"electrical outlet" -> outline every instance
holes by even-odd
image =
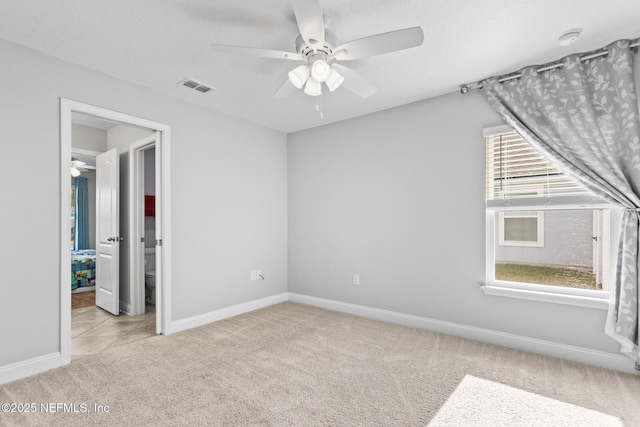
[[[251,281],[255,281],[257,278],[257,272],[255,271],[251,271]]]
[[[358,274],[353,274],[353,285],[358,286],[360,283],[360,275]]]
[[[262,270],[257,270],[257,275],[256,279],[259,280],[265,280],[263,275],[262,274]]]

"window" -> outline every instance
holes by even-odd
[[[602,202],[581,184],[554,167],[537,153],[528,143],[508,126],[485,129],[486,159],[487,264],[487,283],[483,287],[484,293],[605,308],[612,271],[612,255],[615,250],[611,237],[612,224],[617,218],[616,210]]]
[[[504,246],[539,247],[544,247],[544,211],[508,211],[498,213],[498,225],[499,245]]]

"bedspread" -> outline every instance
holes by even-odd
[[[83,287],[94,286],[95,278],[95,267],[96,253],[95,249],[84,249],[86,250],[71,251],[71,289],[74,290]]]

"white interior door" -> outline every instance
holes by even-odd
[[[119,157],[116,148],[96,156],[96,282],[96,305],[101,308],[115,315],[119,315],[119,248],[121,239],[119,231]]]

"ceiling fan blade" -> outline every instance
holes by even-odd
[[[324,47],[325,39],[324,20],[319,0],[293,0],[293,4],[294,12],[301,37],[312,47]]]
[[[351,60],[383,54],[418,46],[422,44],[424,40],[424,33],[420,26],[383,33],[354,40],[343,44],[334,49],[334,58],[340,60]]]
[[[273,95],[274,98],[284,98],[288,96],[295,91],[295,87],[288,78],[283,82],[283,83],[276,91]]]
[[[366,98],[374,94],[377,90],[377,88],[352,70],[339,64],[333,64],[332,67],[333,68],[344,77],[343,87],[361,97]]]
[[[303,61],[304,59],[297,53],[268,49],[240,46],[216,44],[212,44],[211,46],[214,51],[224,53],[246,55],[258,57],[278,59],[282,59]]]

